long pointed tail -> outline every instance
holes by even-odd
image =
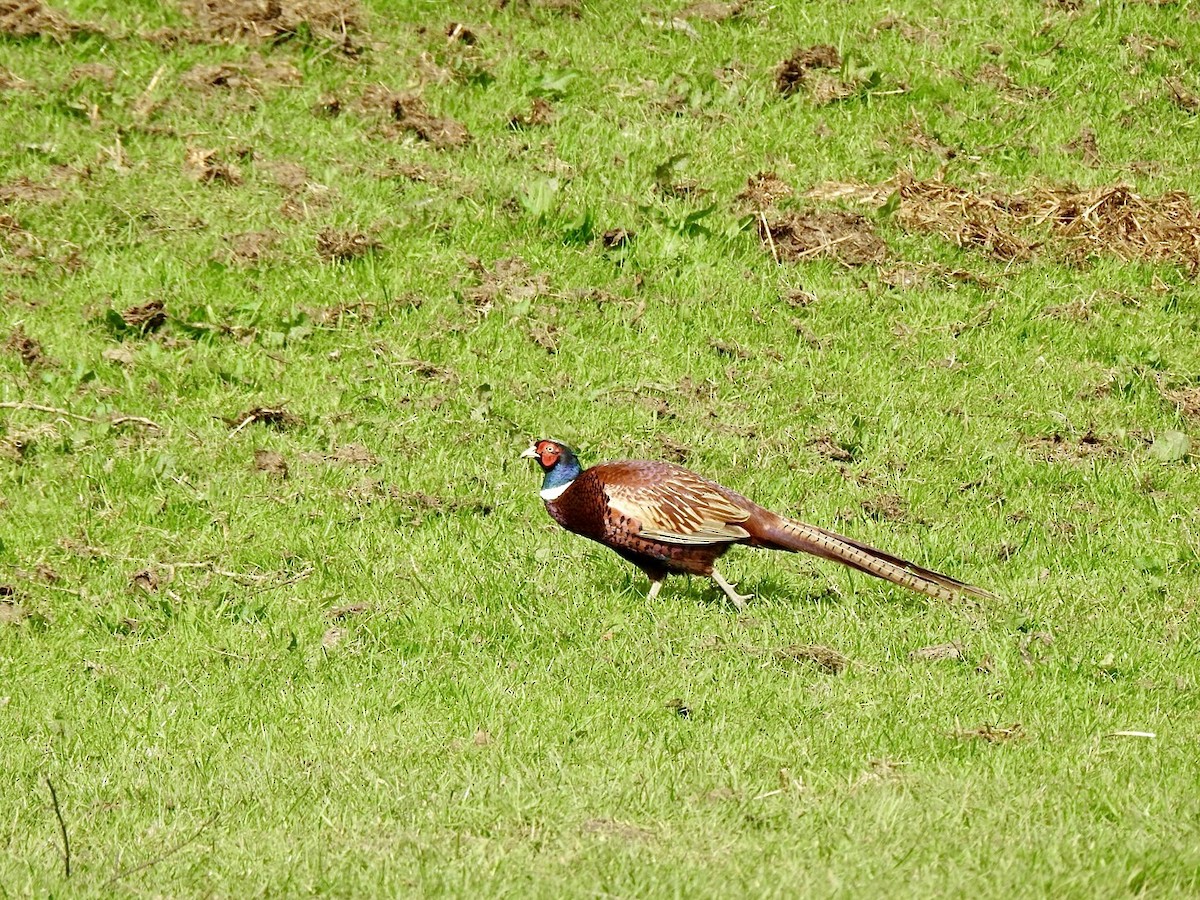
[[[803,552],[836,562],[936,599],[947,601],[958,595],[964,595],[993,600],[995,596],[985,590],[923,567],[846,536],[798,521],[786,519],[765,510],[755,518],[750,545],[796,552]]]

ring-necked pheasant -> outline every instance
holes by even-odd
[[[651,582],[649,598],[655,598],[667,574],[693,574],[711,577],[739,610],[752,595],[740,595],[715,567],[715,561],[736,543],[758,548],[807,553],[837,562],[936,599],[949,600],[959,593],[990,599],[990,592],[925,568],[848,537],[772,513],[743,496],[671,463],[640,460],[614,461],[583,469],[573,449],[559,441],[542,439],[521,454],[537,460],[545,473],[540,494],[551,517],[566,529],[605,545],[642,570]]]

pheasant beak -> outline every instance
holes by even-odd
[[[525,458],[536,459],[539,457],[536,444],[532,444],[531,446],[521,453],[519,458]]]

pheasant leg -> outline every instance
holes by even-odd
[[[736,585],[728,582],[724,578],[714,566],[711,576],[738,610],[744,610],[746,601],[752,598],[753,594],[741,595],[735,591]]]
[[[654,600],[661,588],[663,583],[662,578],[657,580],[652,580],[650,588],[647,597],[648,600]]]

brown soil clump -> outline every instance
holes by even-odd
[[[382,244],[378,239],[365,233],[328,228],[317,234],[317,253],[326,261],[344,261],[357,258],[382,248]]]
[[[22,326],[18,325],[10,334],[2,349],[16,353],[27,367],[34,368],[43,364],[46,358],[41,344],[31,336],[27,334]]]
[[[823,256],[834,259],[847,266],[857,266],[884,261],[888,253],[887,245],[876,233],[874,226],[869,220],[860,214],[844,210],[815,210],[788,213],[772,221],[762,218],[758,224],[759,236],[775,258],[781,261],[797,261],[816,256]]]
[[[219,150],[192,147],[187,150],[183,166],[186,175],[193,180],[208,184],[221,183],[231,185],[239,185],[242,181],[241,171],[236,164],[222,160]]]
[[[201,37],[210,40],[259,42],[280,40],[295,36],[305,30],[319,38],[341,43],[349,49],[349,36],[361,30],[364,24],[364,13],[358,0],[183,0],[182,7],[185,14],[196,23]]]
[[[805,48],[797,48],[792,55],[780,63],[775,70],[775,85],[778,92],[785,96],[790,96],[798,92],[804,85],[811,70],[819,68],[835,69],[841,67],[842,61],[837,49],[829,45],[815,45]]]
[[[17,38],[46,37],[61,41],[80,33],[104,34],[104,30],[94,24],[73,20],[51,9],[39,0],[0,0],[0,34]]]
[[[141,305],[132,306],[121,313],[121,317],[126,327],[144,334],[154,331],[161,327],[167,320],[164,303],[161,299],[155,299]]]
[[[245,63],[200,64],[190,69],[181,77],[181,83],[188,87],[208,89],[254,90],[265,84],[296,84],[302,82],[302,73],[293,64],[285,60],[268,60],[254,53]]]
[[[785,182],[773,171],[762,171],[748,178],[746,187],[734,198],[758,211],[774,207],[779,200],[787,198],[794,193],[793,188]]]
[[[471,140],[471,134],[464,125],[451,118],[434,116],[428,112],[422,99],[418,96],[393,92],[385,88],[372,86],[365,91],[359,104],[363,110],[383,112],[392,119],[385,131],[391,135],[410,133],[440,149],[449,149],[467,145]]]

